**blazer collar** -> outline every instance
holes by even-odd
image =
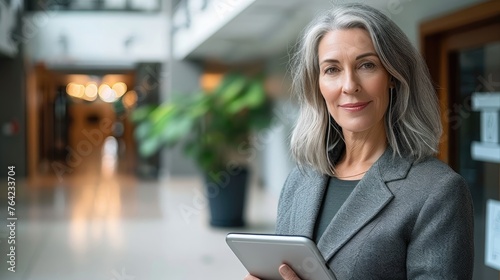
[[[344,245],[364,226],[392,200],[393,195],[386,185],[386,182],[405,178],[413,162],[397,156],[393,157],[393,153],[391,148],[387,148],[383,155],[379,158],[365,175],[339,210],[330,223],[317,244],[319,249],[327,261]],[[306,179],[308,183],[299,191],[304,192],[295,196],[294,201],[294,210],[295,216],[292,220],[301,222],[292,224],[294,234],[303,235],[312,238],[315,224],[319,211],[324,193],[327,186],[328,177],[317,172],[312,171]]]

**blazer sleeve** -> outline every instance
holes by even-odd
[[[472,279],[474,251],[473,236],[473,209],[470,191],[464,179],[456,173],[452,174],[438,180],[421,208],[411,233],[411,240],[409,240],[407,255],[407,272],[408,279]]]

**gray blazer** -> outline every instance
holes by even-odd
[[[339,280],[354,279],[471,279],[473,271],[473,208],[470,192],[464,179],[445,164],[434,158],[419,162],[399,157],[392,158],[392,151],[389,147],[366,174],[336,214],[317,244],[319,249]],[[314,227],[327,183],[327,177],[311,169],[300,170],[295,168],[288,177],[281,193],[278,209],[277,234],[294,235],[302,235],[312,238]]]

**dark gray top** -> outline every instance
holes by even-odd
[[[323,196],[322,205],[316,220],[314,234],[314,239],[317,244],[319,240],[335,215],[359,182],[359,180],[341,180],[334,177],[330,177],[328,185]]]

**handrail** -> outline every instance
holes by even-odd
[[[152,8],[134,6],[132,0],[125,0],[122,6],[106,6],[106,1],[102,0],[39,0],[37,1],[26,1],[26,11],[30,12],[49,11],[65,11],[72,12],[70,11],[95,12],[161,12],[162,0],[155,0],[155,6]]]

